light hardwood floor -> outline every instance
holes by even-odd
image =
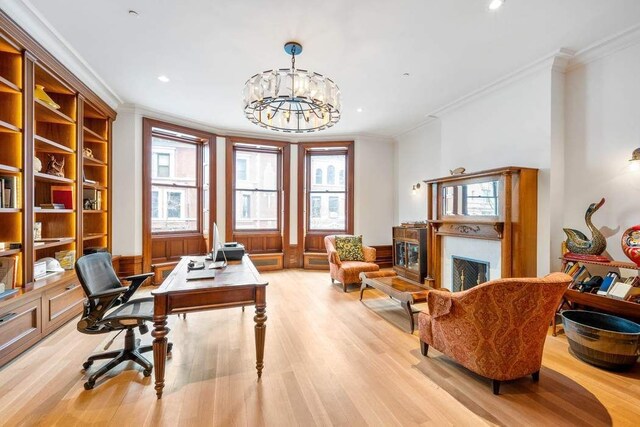
[[[85,378],[80,365],[91,352],[100,351],[111,337],[78,334],[73,321],[0,371],[0,425],[61,425],[167,426],[190,425],[249,426],[330,425],[638,425],[640,421],[640,368],[624,374],[614,374],[586,365],[568,354],[565,336],[548,337],[540,381],[537,385],[528,378],[503,384],[500,397],[492,395],[489,381],[467,371],[431,349],[429,359],[420,356],[418,336],[407,334],[408,322],[398,304],[376,291],[368,291],[362,304],[355,290],[347,294],[329,283],[328,272],[287,271],[263,274],[270,283],[267,292],[267,333],[264,375],[261,382],[256,382],[253,334],[253,310],[231,309],[191,314],[184,320],[171,316],[170,323],[174,352],[168,362],[164,398],[157,402],[151,378],[143,378],[140,368],[125,364],[90,392],[83,389]],[[122,346],[122,334],[111,347]],[[149,333],[142,340],[150,343]]]

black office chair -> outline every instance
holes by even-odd
[[[151,374],[153,365],[141,354],[152,350],[152,346],[139,346],[140,340],[135,338],[134,328],[139,328],[141,334],[148,333],[148,328],[144,322],[153,320],[154,303],[152,297],[129,300],[146,279],[154,275],[147,273],[127,277],[123,279],[132,283],[129,287],[123,287],[113,268],[111,256],[107,251],[83,256],[76,261],[75,268],[78,278],[87,297],[81,319],[77,325],[78,331],[88,334],[99,334],[126,329],[124,349],[101,353],[90,356],[83,365],[84,370],[89,368],[95,360],[106,359],[113,359],[92,374],[84,385],[85,390],[92,390],[97,379],[121,363],[130,360],[144,367],[143,373],[146,378]],[[170,342],[167,349],[170,353],[172,346]]]

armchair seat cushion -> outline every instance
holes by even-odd
[[[340,271],[338,273],[338,280],[343,283],[351,284],[360,282],[359,274],[362,272],[374,272],[379,270],[379,266],[374,263],[359,261],[343,261],[341,267]]]

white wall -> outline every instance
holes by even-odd
[[[587,231],[584,221],[584,213],[588,205],[605,197],[607,202],[593,217],[594,224],[608,237],[608,253],[616,260],[627,260],[620,247],[621,234],[629,227],[640,223],[640,172],[631,170],[628,160],[633,150],[640,147],[640,44],[636,44],[569,72],[566,79],[566,154],[565,159],[566,181],[564,210],[566,227]]]
[[[118,207],[113,213],[113,253],[124,255],[140,255],[142,251],[142,116],[148,117],[215,133],[215,129],[161,113],[129,105],[119,108],[113,131],[113,184],[114,206]],[[394,174],[393,169],[394,143],[393,139],[380,139],[368,137],[355,137],[355,189],[354,200],[355,208],[354,223],[355,233],[362,234],[366,245],[391,245],[391,228],[394,223]],[[216,143],[217,169],[217,212],[216,219],[222,240],[226,240],[225,231],[226,216],[225,195],[226,173],[225,169],[226,139],[218,136]],[[290,208],[291,230],[291,243],[296,244],[298,240],[297,231],[297,146],[293,145],[291,153],[291,204]]]
[[[556,257],[550,246],[550,173],[551,151],[551,64],[512,82],[499,87],[442,114],[435,120],[397,138],[396,148],[398,161],[397,173],[398,209],[398,219],[424,219],[426,212],[426,193],[424,187],[419,197],[410,196],[411,185],[423,179],[448,175],[450,170],[463,166],[469,172],[506,166],[518,166],[539,168],[538,243],[538,273],[543,274],[549,271],[552,258]],[[405,162],[409,167],[405,170]]]

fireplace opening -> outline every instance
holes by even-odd
[[[474,287],[489,280],[489,262],[454,256],[452,256],[452,291],[455,292],[466,290]]]

